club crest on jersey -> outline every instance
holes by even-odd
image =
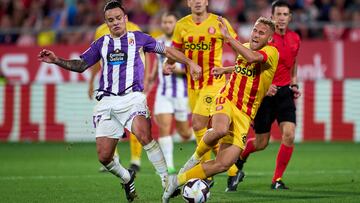
[[[127,53],[126,53],[119,49],[117,49],[112,52],[110,52],[107,56],[107,60],[109,65],[119,65],[124,64],[127,60]]]
[[[134,38],[128,38],[128,44],[129,46],[133,46],[135,43]]]
[[[215,28],[211,26],[211,27],[208,28],[208,33],[211,34],[215,34],[216,29]]]
[[[211,104],[213,99],[212,98],[211,96],[206,95],[204,98],[204,102],[208,105],[210,105]]]

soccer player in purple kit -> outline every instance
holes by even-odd
[[[106,35],[93,42],[89,48],[77,59],[68,60],[60,58],[52,51],[44,49],[38,54],[38,59],[43,62],[55,64],[67,70],[78,72],[82,72],[102,59],[103,65],[98,92],[95,99],[100,100],[94,109],[93,119],[96,130],[96,142],[98,158],[101,163],[107,168],[109,172],[120,178],[125,190],[126,197],[129,202],[133,201],[136,196],[134,181],[135,177],[135,172],[124,168],[120,163],[113,161],[113,157],[114,151],[119,139],[119,135],[123,134],[125,128],[132,132],[138,139],[147,153],[149,159],[155,168],[161,179],[164,188],[167,182],[168,177],[167,168],[163,154],[158,143],[151,137],[151,127],[145,93],[143,95],[144,66],[140,58],[139,49],[142,48],[146,52],[153,52],[165,55],[170,58],[188,66],[194,79],[197,80],[201,72],[201,68],[180,52],[173,48],[167,47],[150,36],[139,31],[129,32],[126,29],[127,16],[124,9],[120,3],[116,1],[109,1],[104,8],[104,13],[105,21],[108,26],[110,31],[110,35]]]

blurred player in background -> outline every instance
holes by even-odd
[[[157,77],[159,81],[157,88],[154,109],[155,120],[159,128],[160,133],[158,141],[162,151],[163,151],[168,168],[169,175],[177,172],[174,166],[173,155],[173,142],[171,134],[171,129],[173,116],[176,122],[176,129],[180,136],[185,140],[189,139],[192,134],[192,130],[189,125],[188,119],[189,109],[187,93],[187,87],[185,71],[185,67],[181,64],[175,62],[174,67],[173,74],[169,75],[164,75],[162,71],[165,58],[163,55],[157,54],[157,59],[154,63],[154,68],[152,69],[152,73],[149,79],[149,84],[153,82]],[[178,18],[176,14],[171,12],[167,12],[162,15],[161,20],[161,27],[164,33],[165,34],[156,39],[167,46],[171,46],[172,43],[171,38],[176,23]]]
[[[212,70],[215,75],[226,73],[232,73],[230,80],[215,97],[215,101],[211,108],[212,120],[212,128],[208,130],[198,144],[195,152],[184,166],[186,173],[180,173],[176,176],[169,176],[169,184],[163,195],[163,202],[168,202],[171,195],[178,187],[193,178],[198,178],[202,179],[223,172],[228,169],[236,162],[246,143],[246,138],[251,122],[254,118],[262,100],[270,86],[277,67],[279,55],[277,50],[274,46],[268,45],[275,30],[275,24],[269,19],[260,17],[256,22],[253,28],[249,42],[243,45],[229,33],[226,21],[219,17],[221,32],[225,40],[229,42],[238,55],[235,67],[215,68]],[[219,142],[220,144],[219,151],[215,159],[205,162],[199,164],[201,157]]]
[[[272,123],[276,119],[279,125],[282,136],[282,141],[277,155],[276,166],[271,186],[272,189],[288,189],[282,180],[283,174],[290,160],[294,146],[296,119],[296,109],[294,100],[300,96],[299,88],[297,84],[297,75],[296,58],[300,45],[300,38],[296,33],[287,28],[291,18],[291,11],[288,3],[284,1],[275,1],[272,5],[272,18],[276,24],[276,29],[272,42],[278,49],[280,56],[278,67],[274,78],[267,95],[264,99],[254,120],[255,138],[248,139],[246,145],[245,149],[241,154],[240,158],[237,162],[238,170],[242,170],[244,164],[250,153],[262,150],[266,148],[269,142]],[[242,176],[245,175],[241,171]]]
[[[142,47],[145,52],[152,52],[163,54],[172,59],[188,65],[195,80],[200,74],[201,68],[183,54],[175,49],[164,45],[158,42],[150,36],[139,31],[131,32],[127,32],[126,28],[127,16],[124,9],[120,3],[116,1],[109,1],[104,8],[104,13],[105,21],[110,31],[111,35],[106,35],[93,42],[89,48],[80,56],[80,59],[66,60],[58,57],[51,51],[44,49],[39,54],[39,60],[48,63],[55,64],[67,70],[78,72],[82,72],[96,63],[100,60],[104,61],[99,84],[99,88],[95,98],[99,101],[95,107],[93,119],[96,130],[96,142],[98,158],[101,163],[107,168],[109,172],[120,178],[126,194],[127,201],[133,201],[136,196],[134,181],[135,177],[135,171],[125,168],[118,162],[114,161],[113,156],[119,139],[124,132],[125,128],[134,133],[143,146],[151,162],[160,176],[163,187],[167,186],[168,180],[168,176],[166,163],[162,152],[158,144],[151,136],[151,124],[145,94],[143,94],[144,67],[139,54],[139,49]]]
[[[173,46],[184,52],[186,56],[202,67],[202,74],[199,80],[195,81],[187,74],[189,102],[192,113],[192,125],[197,143],[199,143],[201,139],[207,130],[210,118],[210,107],[214,101],[214,97],[226,81],[225,77],[216,78],[210,73],[214,67],[220,67],[222,63],[222,56],[224,39],[220,32],[217,19],[217,15],[207,12],[208,0],[188,0],[187,3],[191,10],[191,14],[179,20],[176,25],[172,39],[173,41]],[[225,191],[232,191],[236,190],[237,184],[233,187],[234,180],[236,183],[238,171],[235,165],[228,170],[228,186]],[[230,24],[225,20],[226,25],[228,28],[231,35],[235,38],[237,38],[237,36]],[[211,156],[210,151],[203,157],[203,161],[210,160]],[[164,70],[167,73],[171,72],[171,68],[166,66]],[[213,180],[207,179],[208,185],[213,186]],[[214,146],[213,151],[216,153],[218,146]],[[168,61],[167,64],[173,64],[173,61]]]
[[[130,145],[131,158],[130,163],[130,168],[137,172],[140,170],[141,162],[142,147],[141,143],[137,140],[136,136],[130,133],[129,139]],[[101,69],[101,65],[100,62],[99,62],[92,67],[91,71],[91,75],[89,83],[88,95],[91,100],[93,98],[94,88],[94,81]],[[95,36],[95,40],[96,40],[105,35],[110,34],[110,32],[108,26],[104,23],[96,29]],[[141,31],[141,30],[137,25],[133,23],[128,21],[126,24],[126,29],[129,31]],[[114,155],[114,161],[120,159],[116,148]],[[99,171],[103,172],[107,171],[106,167],[102,166]],[[147,70],[146,65],[150,63],[146,60],[148,60],[148,57],[145,57],[145,70],[146,68]],[[142,59],[144,58],[144,54],[141,50]]]

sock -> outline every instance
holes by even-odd
[[[238,169],[234,163],[228,170],[227,172],[228,176],[236,176],[236,174],[238,171]]]
[[[131,177],[129,171],[123,167],[120,163],[113,160],[109,164],[105,166],[108,170],[108,171],[121,179],[124,184],[125,182],[125,184],[129,182]]]
[[[198,131],[194,131],[196,141],[198,144],[198,146],[202,138],[205,134],[207,130],[207,128],[204,128]],[[203,162],[207,161],[211,159],[211,152],[209,149],[207,152],[202,155],[202,162]]]
[[[196,159],[198,160],[202,158],[206,153],[210,152],[210,150],[212,147],[206,144],[203,140],[202,138],[198,143],[198,145],[194,154]]]
[[[178,175],[177,177],[179,185],[183,185],[184,184],[189,180],[193,178],[205,179],[207,177],[204,170],[201,164],[196,165],[196,166],[189,170],[184,173]]]
[[[166,136],[164,137],[160,137],[158,140],[158,142],[163,153],[165,158],[166,163],[168,168],[174,168],[173,157],[173,144],[172,137],[170,136]]]
[[[164,156],[160,148],[158,143],[154,140],[151,141],[151,142],[144,146],[144,150],[146,151],[148,158],[153,165],[159,175],[161,176],[162,180],[166,178],[168,173],[167,172],[167,168]]]
[[[216,156],[219,150],[219,146],[220,146],[218,142],[216,145],[212,147],[212,151],[215,155]]]
[[[251,153],[255,152],[256,150],[255,146],[254,145],[255,138],[251,138],[247,140],[245,148],[241,154],[241,156],[240,154],[241,159],[245,161],[248,157],[250,154]]]
[[[131,160],[130,162],[139,166],[141,165],[141,161],[142,147],[141,143],[138,141],[135,135],[131,133],[129,138],[130,146],[131,156]]]
[[[276,166],[274,174],[272,181],[273,183],[278,179],[282,178],[282,176],[291,158],[294,147],[292,146],[290,147],[283,144],[281,144],[279,149],[276,162]]]

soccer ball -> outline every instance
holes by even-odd
[[[210,191],[209,187],[205,181],[197,178],[193,178],[195,179],[191,179],[183,186],[182,195],[182,196],[185,201],[185,202],[192,203],[204,203],[209,199],[210,195]]]

